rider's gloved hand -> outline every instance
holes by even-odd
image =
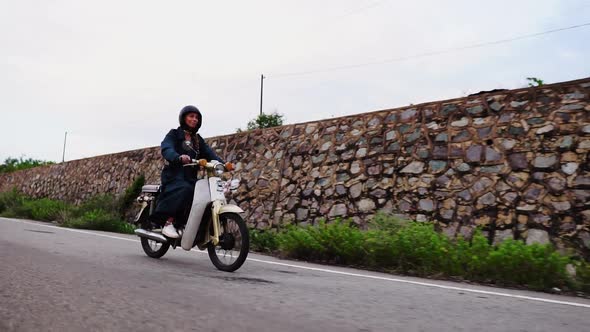
[[[180,162],[183,164],[187,164],[191,162],[191,160],[190,156],[186,155],[181,155],[179,158]]]

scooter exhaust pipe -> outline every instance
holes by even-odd
[[[134,233],[140,237],[146,238],[157,242],[166,243],[168,242],[167,238],[162,235],[161,234],[145,230],[146,229],[136,229],[135,228]]]

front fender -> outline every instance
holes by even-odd
[[[224,205],[220,208],[219,213],[220,214],[229,212],[238,213],[242,213],[245,211],[236,205],[228,204],[229,205]]]

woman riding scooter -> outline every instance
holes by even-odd
[[[196,172],[182,165],[190,163],[192,159],[199,159],[216,160],[223,163],[222,159],[215,154],[211,148],[207,145],[202,137],[197,133],[202,124],[202,116],[199,110],[194,106],[183,107],[179,115],[180,128],[170,130],[161,144],[161,154],[167,162],[161,174],[162,191],[156,208],[151,220],[160,224],[165,220],[165,224],[162,230],[162,234],[170,238],[178,238],[179,234],[177,228],[186,218],[187,207],[191,207],[195,185],[197,178]],[[191,141],[193,148],[187,151],[183,147],[184,141]]]

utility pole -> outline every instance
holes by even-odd
[[[62,164],[65,160],[65,153],[66,145],[67,135],[67,131],[65,132],[64,141],[63,151],[62,158]]]
[[[263,97],[263,81],[265,77],[264,75],[261,75],[261,82],[260,99],[260,115],[262,115],[262,111]]]

